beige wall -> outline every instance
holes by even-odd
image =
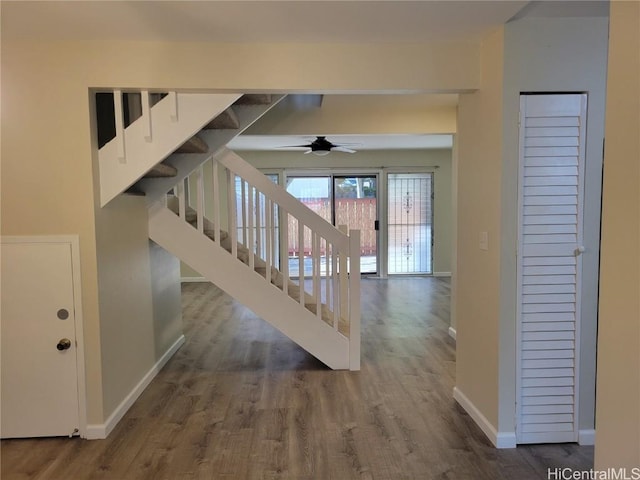
[[[458,113],[457,242],[457,260],[453,299],[457,334],[457,387],[499,433],[513,435],[515,430],[516,284],[518,141],[519,96],[521,92],[585,91],[589,94],[585,192],[585,247],[583,281],[580,382],[580,429],[593,430],[595,374],[595,337],[597,325],[598,256],[601,164],[604,110],[607,32],[607,18],[526,18],[505,24],[503,38],[497,33],[483,44],[481,88],[479,92],[461,96]],[[481,230],[489,233],[489,251],[478,249],[478,237]]]
[[[498,425],[499,309],[500,287],[501,207],[502,133],[503,69],[504,29],[502,28],[483,41],[481,54],[482,70],[481,86],[478,92],[460,96],[458,115],[457,155],[458,159],[457,198],[457,245],[455,302],[457,337],[456,388],[465,395],[496,429]],[[488,250],[480,250],[479,245],[480,232],[488,232]]]
[[[182,334],[182,315],[180,273],[180,263],[178,259],[153,242],[149,240],[149,255],[151,282],[153,315],[154,323],[153,327],[155,358],[160,358]]]
[[[89,88],[96,87],[221,90],[336,91],[450,92],[474,90],[478,85],[479,60],[477,46],[471,44],[387,45],[254,45],[250,44],[218,45],[199,43],[139,42],[25,42],[2,39],[1,48],[2,145],[1,226],[3,235],[45,234],[80,234],[89,424],[102,423],[112,412],[112,408],[129,393],[134,374],[151,369],[156,334],[150,335],[152,309],[147,298],[145,307],[131,305],[123,312],[129,317],[144,308],[144,328],[112,317],[123,313],[115,297],[106,292],[117,287],[120,276],[135,275],[130,284],[137,289],[143,282],[130,268],[123,272],[113,270],[105,263],[117,247],[106,245],[118,223],[112,223],[111,216],[123,215],[125,223],[135,219],[137,210],[123,206],[124,211],[105,214],[94,209],[93,174]],[[126,237],[131,242],[126,249],[138,249],[142,243],[142,232]],[[126,366],[116,359],[123,348],[122,357],[133,362]],[[117,334],[110,330],[111,322],[123,328]],[[150,289],[141,287],[139,294],[151,295]],[[134,338],[143,354],[134,352]],[[132,341],[120,342],[121,336],[131,336]],[[98,252],[96,228],[101,236]],[[323,68],[330,61],[332,69]]]
[[[500,372],[500,430],[513,432],[513,420],[515,412],[515,347],[516,290],[517,192],[519,133],[518,129],[520,92],[586,92],[588,97],[585,161],[583,226],[585,251],[582,257],[582,280],[579,382],[579,430],[590,430],[594,429],[595,373],[601,193],[607,54],[608,21],[606,17],[589,18],[527,18],[507,23],[505,27],[503,174],[502,179],[502,248],[500,262],[501,279]]]
[[[155,339],[158,334],[154,332],[154,318],[147,225],[147,208],[143,197],[119,196],[105,208],[96,210],[96,226],[100,319],[100,332],[102,349],[104,412],[113,412],[123,399],[122,392],[130,392],[164,352],[156,356]]]
[[[606,127],[600,291],[600,315],[598,337],[598,367],[596,428],[595,468],[622,467],[632,468],[640,466],[640,197],[640,45],[640,3],[615,1],[611,5]]]
[[[293,108],[286,98],[267,114],[250,127],[245,133],[251,135],[267,134],[296,135],[314,135],[320,133],[325,135],[348,134],[443,134],[455,132],[457,95],[449,94],[445,95],[423,94],[399,95],[324,95],[321,108],[297,109]]]
[[[81,266],[88,423],[101,422],[103,418],[102,372],[94,216],[89,106],[87,88],[79,88],[76,78],[67,78],[67,65],[36,46],[11,45],[3,40],[1,54],[2,142],[1,149],[2,167],[1,190],[1,230],[4,235],[78,234],[80,239]]]

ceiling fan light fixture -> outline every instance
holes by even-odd
[[[348,153],[356,153],[356,151],[347,146],[353,144],[335,144],[327,140],[325,136],[317,136],[316,139],[311,142],[306,144],[290,145],[283,146],[278,148],[306,148],[305,154],[313,153],[318,156],[323,156],[327,155],[332,151],[338,151]]]

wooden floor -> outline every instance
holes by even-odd
[[[455,371],[455,345],[448,335],[449,281],[433,278],[395,278],[391,280],[364,279],[362,283],[363,324],[361,372],[331,371],[239,304],[209,284],[186,284],[183,292],[186,343],[161,372],[106,440],[58,439],[12,440],[1,442],[1,480],[26,479],[66,480],[133,479],[311,479],[316,480],[401,479],[547,479],[547,467],[591,468],[594,449],[572,445],[521,447],[509,450],[495,450],[474,423],[452,399]]]

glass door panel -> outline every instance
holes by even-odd
[[[361,273],[377,273],[377,232],[375,228],[375,223],[377,219],[377,176],[334,176],[334,211],[333,222],[336,226],[347,225],[349,229],[355,229],[360,230],[361,240]]]
[[[427,274],[432,273],[432,232],[433,207],[432,203],[433,181],[433,173],[422,173],[418,174],[388,174],[388,274]]]
[[[331,176],[317,176],[315,177],[288,177],[286,189],[292,195],[316,213],[329,222],[332,222],[331,193]],[[312,259],[310,255],[312,244],[311,233],[308,228],[304,228],[302,245],[299,236],[297,220],[288,215],[288,241],[289,273],[291,277],[298,277],[300,270],[300,260],[303,264],[303,275],[309,277],[312,273]],[[321,269],[324,270],[323,265],[327,261],[323,255],[321,261]]]

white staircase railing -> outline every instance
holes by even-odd
[[[100,188],[101,206],[105,206],[108,202],[127,189],[159,162],[168,156],[199,131],[213,118],[225,110],[243,95],[239,94],[186,93],[170,92],[152,107],[149,90],[140,91],[142,115],[125,128],[122,98],[122,90],[114,89],[114,103],[116,134],[112,140],[99,149]]]
[[[239,266],[260,277],[283,295],[298,302],[305,315],[315,316],[315,320],[332,328],[339,343],[348,345],[348,366],[339,368],[360,369],[360,234],[356,229],[346,233],[346,227],[336,228],[326,221],[233,152],[225,149],[211,158],[209,165],[202,165],[188,178],[176,185],[174,190],[178,205],[174,207],[180,218],[192,224],[201,234],[209,237],[213,243],[227,251]]]

